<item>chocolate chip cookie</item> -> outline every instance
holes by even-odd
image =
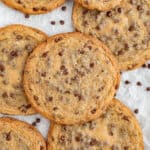
[[[32,126],[26,123],[25,122],[10,118],[0,118],[0,150],[46,150],[46,145],[44,140],[41,134]]]
[[[127,70],[136,68],[140,66],[144,63],[149,59],[150,59],[150,2],[147,0],[126,0],[119,6],[111,10],[107,11],[88,10],[83,7],[77,3],[74,5],[73,18],[75,28],[79,31],[88,34],[92,35],[97,38],[104,42],[111,50],[114,55],[119,62],[121,71],[122,70]]]
[[[9,6],[23,12],[27,14],[39,14],[46,13],[58,7],[64,3],[66,1],[64,0],[2,0],[2,2],[3,2]]]
[[[69,33],[56,35],[49,38],[47,42],[44,43],[37,47],[29,57],[26,64],[24,74],[24,88],[26,93],[29,100],[36,110],[42,114],[49,119],[62,124],[72,124],[82,122],[86,122],[93,119],[97,118],[99,115],[105,108],[114,95],[119,82],[119,76],[117,64],[115,60],[106,47],[98,40],[89,36],[86,36],[80,33],[74,32],[76,33]]]
[[[25,95],[22,84],[22,78],[25,62],[27,57],[37,45],[43,41],[45,41],[47,37],[45,34],[38,30],[28,27],[21,25],[12,25],[1,28],[0,29],[0,113],[9,114],[31,114],[36,113],[28,102]]]
[[[118,5],[122,3],[124,0],[74,0],[77,2],[81,4],[83,4],[81,5],[89,9],[96,9],[102,11],[111,10],[109,9],[113,8]]]
[[[47,150],[81,150],[144,150],[144,146],[143,141],[142,132],[138,123],[136,119],[130,110],[120,102],[117,100],[112,100],[105,111],[103,113],[98,119],[89,122],[84,124],[76,125],[61,125],[53,123],[51,126],[48,137],[48,148]]]

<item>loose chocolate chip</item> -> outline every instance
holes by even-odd
[[[29,18],[31,16],[28,14],[23,15],[26,17],[24,18]]]
[[[23,37],[21,35],[17,35],[16,38],[17,40],[21,40]]]
[[[61,25],[64,25],[65,22],[63,21],[65,20],[61,20],[59,21]]]
[[[150,91],[150,87],[148,87],[147,86],[146,91]]]
[[[11,140],[11,132],[10,132],[6,134],[6,140],[9,141]]]
[[[93,114],[95,114],[97,110],[96,109],[92,109],[91,112]]]
[[[136,86],[141,86],[142,85],[141,82],[138,81],[136,84],[138,85]]]
[[[145,68],[146,68],[146,64],[143,64],[142,67]]]
[[[109,10],[106,14],[107,17],[112,17],[112,12],[110,11]]]
[[[148,63],[147,68],[150,69],[150,64],[149,65]]]
[[[40,122],[40,118],[36,118],[36,122],[39,123]]]
[[[55,21],[51,21],[51,24],[54,25],[55,25]]]
[[[38,96],[34,95],[33,99],[34,97],[34,100],[38,100],[39,99]]]
[[[32,125],[35,126],[36,126],[36,122],[33,122]]]
[[[62,6],[61,9],[63,11],[67,10],[66,9],[66,6]]]
[[[4,72],[5,68],[3,64],[0,63],[0,71],[3,72]]]
[[[136,114],[138,114],[139,110],[137,109],[135,109],[134,112]]]
[[[125,83],[126,84],[130,84],[130,81],[126,80]]]

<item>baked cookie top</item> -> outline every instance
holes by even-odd
[[[26,123],[15,119],[9,118],[0,118],[0,149],[3,150],[46,150],[46,145],[44,140],[41,134],[32,126]]]
[[[147,0],[127,0],[119,6],[109,11],[102,12],[94,10],[90,11],[84,8],[80,5],[77,3],[74,5],[73,18],[75,28],[79,31],[88,34],[92,35],[97,38],[104,42],[111,50],[116,58],[118,59],[121,71],[122,70],[127,70],[135,68],[143,64],[146,60],[150,59],[150,2]]]
[[[9,6],[23,12],[27,14],[38,14],[47,13],[47,12],[52,10],[58,7],[64,3],[66,1],[64,0],[2,0],[2,2],[3,2]]]
[[[0,29],[0,113],[9,114],[31,114],[36,112],[31,108],[31,106],[27,101],[23,88],[22,83],[22,78],[25,62],[27,57],[36,46],[43,41],[45,41],[47,36],[43,33],[38,30],[28,27],[20,25],[12,25],[1,28]]]
[[[77,33],[69,33],[56,35],[49,38],[47,42],[44,43],[37,47],[29,57],[27,63],[25,67],[24,78],[24,88],[27,96],[34,108],[42,114],[49,119],[57,122],[63,124],[72,124],[82,122],[86,122],[93,119],[97,118],[101,112],[105,108],[107,104],[113,97],[119,82],[119,77],[118,70],[115,59],[111,55],[106,47],[98,40],[94,38],[75,32]]]
[[[89,9],[98,9],[96,10],[104,11],[109,10],[122,3],[122,1],[125,1],[123,0],[74,0],[77,2],[81,4],[83,4],[81,5]]]
[[[99,118],[93,121],[88,122],[88,123],[77,125],[64,125],[52,124],[49,132],[47,145],[48,149],[46,150],[72,150],[76,149],[83,150],[133,150],[144,150],[144,147],[142,133],[138,123],[136,119],[130,110],[120,102],[117,100],[112,100],[105,111],[103,113]]]

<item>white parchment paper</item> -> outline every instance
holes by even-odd
[[[123,103],[130,107],[130,109],[134,112],[135,108],[139,110],[138,114],[135,114],[135,115],[139,121],[143,131],[145,147],[145,150],[150,150],[150,91],[146,91],[147,87],[150,87],[150,70],[147,66],[146,68],[141,67],[139,69],[122,73],[121,81],[119,91],[118,89],[117,95],[116,97],[120,99]],[[71,19],[73,1],[69,0],[62,6],[66,6],[66,10],[64,11],[61,10],[61,7],[47,14],[39,15],[31,15],[29,18],[25,18],[23,13],[21,13],[8,7],[7,6],[0,2],[0,27],[2,27],[6,25],[15,24],[22,24],[37,28],[43,31],[49,35],[53,35],[59,33],[69,32],[73,31],[73,29]],[[49,121],[41,116],[42,115],[33,115],[31,116],[10,116],[27,122],[31,124],[37,119],[35,118],[40,118],[41,120],[36,126],[41,133],[42,133],[44,137],[46,137],[49,126]],[[60,25],[60,20],[64,20],[65,21],[64,25]],[[51,21],[55,21],[55,25],[51,25]],[[137,86],[137,82],[141,82],[141,86]],[[125,80],[130,82],[129,84],[125,84]],[[3,116],[0,113],[0,117]],[[148,63],[145,65],[148,66]]]

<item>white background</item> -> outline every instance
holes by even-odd
[[[139,121],[143,131],[144,137],[145,146],[145,150],[150,150],[150,92],[146,91],[146,87],[150,87],[150,69],[146,68],[139,68],[139,69],[132,71],[125,72],[122,74],[122,78],[119,90],[117,94],[117,98],[118,98],[125,104],[130,107],[133,113],[135,109],[139,109],[139,113],[135,115]],[[67,7],[66,11],[61,11],[61,7],[47,14],[41,15],[35,15],[28,17],[30,18],[25,18],[23,14],[10,8],[9,8],[2,3],[0,1],[0,27],[11,24],[22,24],[34,27],[40,29],[45,32],[49,35],[51,35],[64,32],[69,32],[73,31],[72,22],[71,23],[72,6],[73,2],[70,0],[63,5]],[[22,120],[23,120],[31,124],[32,123],[34,122],[36,118],[41,118],[41,122],[37,124],[36,128],[37,127],[44,137],[46,137],[49,126],[49,121],[39,115],[34,115],[30,116],[11,116]],[[60,20],[64,20],[66,24],[62,25],[59,22]],[[142,84],[142,86],[137,86],[136,84],[139,80]],[[55,21],[56,23],[55,25],[51,25],[50,21]],[[131,82],[132,83],[128,84],[123,83],[127,80]]]

